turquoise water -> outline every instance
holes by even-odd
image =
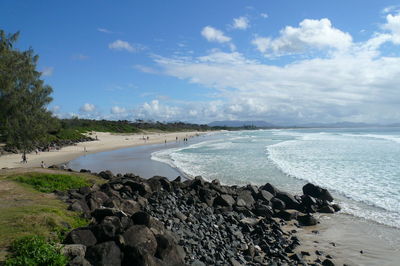
[[[400,229],[400,128],[372,128],[368,129],[318,129],[296,130],[267,130],[226,132],[213,139],[187,146],[163,150],[152,153],[152,159],[166,163],[178,169],[190,177],[200,175],[209,180],[217,179],[226,184],[244,184],[251,183],[259,185],[270,182],[285,190],[295,193],[301,193],[301,187],[307,182],[311,182],[329,189],[334,195],[343,208],[343,212]]]

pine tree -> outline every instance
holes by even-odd
[[[14,47],[19,35],[19,32],[7,35],[3,30],[0,30],[0,134],[2,138],[9,145],[25,152],[32,149],[45,138],[47,132],[47,128],[53,119],[46,107],[52,100],[51,96],[52,88],[44,84],[44,81],[40,79],[41,73],[36,70],[38,58],[31,48],[25,51],[20,51]]]

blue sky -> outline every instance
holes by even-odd
[[[38,67],[47,84],[52,85],[54,101],[49,107],[58,117],[76,116],[99,119],[150,119],[162,121],[184,121],[202,123],[218,120],[262,120],[279,124],[346,121],[380,123],[400,122],[400,12],[398,1],[263,1],[250,0],[202,1],[169,0],[125,1],[19,1],[3,0],[0,4],[0,28],[10,33],[21,31],[18,49],[33,48],[40,58]]]

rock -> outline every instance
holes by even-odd
[[[155,256],[163,261],[165,264],[170,265],[183,265],[184,263],[185,253],[181,247],[176,245],[172,236],[168,234],[163,234],[165,235],[158,235],[156,236],[157,244],[157,248]]]
[[[271,204],[272,202],[272,206],[274,209],[281,210],[285,209],[286,206],[285,203],[281,200],[275,197],[273,199],[272,197]]]
[[[146,197],[150,196],[152,192],[151,187],[146,183],[129,180],[124,183],[125,186],[129,186],[131,188],[132,192],[138,192],[140,196],[145,197]]]
[[[102,221],[104,217],[109,216],[118,216],[116,217],[121,218],[128,215],[115,208],[97,208],[99,209],[95,209],[92,213],[92,217],[93,217],[99,222],[101,222]]]
[[[336,212],[340,211],[341,209],[340,205],[336,204],[332,204],[331,206],[335,211]]]
[[[231,208],[234,203],[235,205],[235,200],[230,195],[224,194],[219,196],[214,199],[213,205],[216,206],[230,207]]]
[[[61,249],[61,253],[66,256],[72,259],[76,257],[85,257],[86,250],[86,246],[81,244],[71,244],[69,245],[64,245]]]
[[[80,173],[91,173],[91,171],[86,169],[80,169]]]
[[[89,207],[88,206],[84,200],[78,200],[74,202],[68,207],[68,209],[76,212],[85,213],[89,213],[90,211]]]
[[[100,224],[97,224],[93,226],[92,231],[98,241],[98,242],[102,242],[107,241],[114,239],[116,235],[120,233],[122,229],[122,225],[119,218],[115,216],[106,216],[101,222]]]
[[[313,184],[309,183],[305,184],[302,189],[305,195],[309,195],[315,198],[322,199],[320,200],[325,200],[330,202],[333,201],[333,198],[329,192],[329,191]]]
[[[133,225],[127,230],[123,233],[123,236],[127,252],[129,257],[133,260],[132,263],[142,260],[142,257],[146,254],[153,256],[155,255],[157,247],[157,242],[155,237],[148,227],[141,225]]]
[[[206,264],[205,264],[201,261],[200,260],[196,260],[192,262],[191,265],[192,266],[206,266]]]
[[[86,196],[86,200],[92,199],[98,206],[100,206],[110,197],[107,194],[101,191],[96,191],[92,192]],[[96,208],[92,208],[92,206],[89,206],[91,210]]]
[[[111,171],[107,170],[108,171],[102,171],[97,175],[104,179],[109,180],[113,178],[113,173]]]
[[[257,196],[257,199],[261,199],[259,200],[270,202],[274,196],[274,195],[266,190],[260,190]]]
[[[188,216],[185,216],[182,212],[178,211],[175,211],[175,212],[174,216],[181,220],[182,222],[186,221],[187,217]]]
[[[140,206],[138,202],[131,200],[123,200],[120,206],[120,209],[125,213],[128,215],[131,215],[140,210]]]
[[[329,259],[325,259],[322,263],[323,266],[334,266],[335,264]]]
[[[121,251],[117,244],[116,243],[112,241],[107,241],[109,242],[104,242],[88,248],[85,256],[88,261],[94,265],[109,266],[120,266],[122,261],[121,259],[122,257]]]
[[[68,264],[68,266],[92,266],[92,264],[87,260],[83,257],[76,257],[72,259],[71,259]]]
[[[238,193],[237,201],[241,199],[242,200],[246,203],[246,207],[250,209],[254,205],[255,201],[252,195],[252,192],[248,190],[242,190],[242,191]]]
[[[234,266],[241,266],[242,264],[238,262],[238,261],[233,258],[230,258],[229,260],[231,265]]]
[[[298,211],[290,209],[286,209],[288,210],[281,210],[281,211],[277,213],[277,217],[278,217],[286,221],[289,221],[293,219],[296,219],[299,213]]]
[[[297,220],[299,221],[300,225],[305,226],[312,226],[317,224],[318,223],[316,218],[310,214],[305,214],[307,215],[298,215]]]
[[[265,190],[269,192],[273,195],[276,196],[277,192],[279,192],[279,190],[272,185],[273,184],[268,183],[266,184],[265,185],[260,187],[261,190]]]
[[[276,193],[276,198],[280,199],[281,200],[285,203],[286,208],[293,209],[298,209],[300,205],[300,204],[294,197],[294,196],[286,192],[282,192],[280,191]]]
[[[93,233],[88,228],[82,227],[83,228],[78,228],[71,231],[67,236],[65,240],[66,245],[67,244],[80,244],[88,247],[91,246],[95,245],[97,241]]]
[[[264,217],[272,217],[273,213],[272,208],[268,206],[264,205],[258,205],[252,210],[256,215]]]
[[[196,176],[195,179],[191,180],[190,183],[189,187],[193,189],[198,189],[200,187],[204,187],[204,183],[205,183],[204,179],[200,176]]]
[[[323,213],[334,213],[335,211],[336,210],[332,207],[327,205],[326,206],[322,206],[319,210],[318,208],[318,212]]]
[[[149,214],[145,212],[140,211],[135,213],[131,216],[131,218],[134,224],[140,225],[144,225],[148,226],[150,221],[150,216]]]
[[[154,176],[146,181],[148,182],[148,183],[153,191],[160,191],[161,189],[166,191],[171,192],[172,190],[172,186],[170,182],[166,177],[158,176]]]

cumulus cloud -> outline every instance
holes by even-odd
[[[111,109],[111,113],[114,114],[122,114],[127,112],[127,110],[125,108],[117,106],[113,106]]]
[[[109,49],[116,50],[120,51],[125,50],[129,52],[134,52],[138,50],[132,45],[128,42],[120,40],[116,40],[108,45]]]
[[[230,42],[231,40],[231,38],[227,36],[225,36],[223,32],[217,29],[210,26],[207,26],[203,28],[201,32],[202,36],[208,40],[210,42],[216,42],[223,43]]]
[[[391,36],[391,41],[395,44],[400,44],[400,14],[395,15],[389,14],[386,17],[387,22],[383,25],[383,29],[387,30],[390,32]]]
[[[85,103],[84,105],[80,107],[80,111],[84,113],[87,113],[94,112],[96,109],[95,105],[89,103]]]
[[[217,105],[218,113],[225,117],[237,118],[264,119],[277,123],[281,122],[340,121],[344,120],[370,122],[382,122],[386,119],[400,119],[400,112],[397,107],[400,100],[400,93],[397,88],[400,81],[399,57],[390,58],[384,57],[378,58],[364,50],[344,54],[339,54],[326,58],[317,58],[301,60],[281,66],[272,65],[249,59],[237,52],[228,53],[218,52],[213,52],[205,56],[193,58],[159,58],[155,61],[164,69],[164,73],[209,88],[217,89],[217,97],[223,99],[222,103]],[[210,112],[207,120],[213,120]]]
[[[50,76],[52,75],[54,71],[54,67],[46,67],[42,70],[41,74],[42,72],[42,76]]]
[[[248,18],[241,16],[243,17],[235,18],[234,17],[233,22],[232,27],[236,29],[245,30],[250,26]]]
[[[352,39],[351,35],[332,26],[331,21],[326,18],[318,20],[310,19],[306,19],[300,22],[298,27],[287,26],[280,31],[280,36],[276,38],[264,37],[256,37],[252,42],[258,50],[268,56],[277,56],[302,53],[310,49],[329,49],[344,50],[350,47],[352,43]]]

